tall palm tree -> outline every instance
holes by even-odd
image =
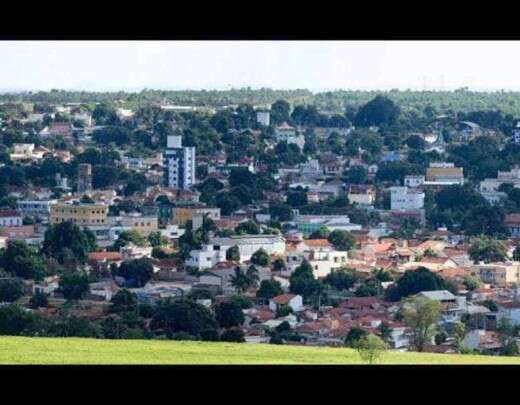
[[[245,291],[249,288],[250,284],[250,281],[246,274],[245,274],[239,266],[237,266],[234,270],[235,274],[230,276],[230,282],[233,287],[237,290],[237,294]]]
[[[250,265],[246,272],[246,276],[248,279],[249,283],[249,287],[256,287],[258,284],[260,279],[259,276],[258,271],[254,265]]]

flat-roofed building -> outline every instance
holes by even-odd
[[[108,206],[104,204],[72,203],[74,204],[62,203],[57,203],[50,206],[50,223],[55,224],[63,222],[70,221],[80,226],[92,226],[107,224],[107,218]]]
[[[182,207],[178,206],[172,208],[172,224],[177,225],[184,225],[188,220],[192,220],[194,216],[202,216],[207,215],[209,219],[216,220],[220,220],[220,208],[216,208],[208,207],[200,205],[196,205],[192,206],[188,206]]]
[[[431,182],[447,183],[456,184],[463,184],[464,180],[463,169],[455,166],[453,163],[446,163],[443,162],[439,163],[430,163],[430,165],[426,171],[426,181]]]

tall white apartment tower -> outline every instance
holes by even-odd
[[[167,136],[167,146],[164,157],[164,177],[165,185],[168,187],[184,189],[189,189],[195,182],[195,147],[182,147],[182,140],[181,136]]]
[[[520,121],[518,121],[515,128],[513,130],[513,142],[516,144],[520,144]]]

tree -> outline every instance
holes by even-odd
[[[79,263],[86,263],[88,252],[95,250],[95,237],[91,231],[87,229],[82,230],[75,224],[69,221],[59,223],[50,225],[45,232],[42,250],[46,255],[56,258],[60,264],[63,264],[70,252]]]
[[[48,299],[47,294],[41,291],[36,291],[31,297],[29,304],[32,309],[37,309],[43,307],[47,307],[48,305]]]
[[[226,342],[232,342],[241,343],[245,342],[245,335],[243,331],[239,328],[235,327],[228,329],[223,332],[220,337],[220,340]]]
[[[251,262],[252,263],[256,265],[265,267],[270,265],[270,257],[268,253],[263,249],[259,249],[252,255],[250,260]]]
[[[492,312],[496,312],[498,311],[498,307],[496,303],[493,300],[487,299],[483,301],[482,300],[481,305],[487,308]]]
[[[111,299],[110,312],[118,313],[123,312],[132,312],[136,311],[137,307],[137,298],[135,294],[126,289],[120,289]]]
[[[481,236],[473,238],[468,253],[470,257],[474,262],[476,264],[483,260],[486,263],[492,262],[503,261],[506,259],[507,255],[506,251],[504,247],[499,241],[493,240],[488,237],[481,235]]]
[[[242,310],[240,306],[233,302],[222,302],[215,307],[215,317],[217,321],[222,328],[228,328],[242,325],[245,319]]]
[[[80,200],[81,203],[95,203],[95,201],[89,196],[85,194],[85,195],[82,196]]]
[[[30,279],[41,280],[45,273],[45,265],[43,259],[39,256],[37,251],[31,247],[30,247],[23,241],[11,240],[13,241],[8,241],[7,247],[3,252],[1,259],[2,266],[7,272],[24,279]]]
[[[0,335],[14,336],[21,335],[33,335],[38,323],[38,317],[14,304],[0,307]]]
[[[286,194],[287,205],[288,204],[292,207],[299,207],[304,206],[308,204],[308,200],[307,193],[306,191],[300,188],[301,189],[291,190]]]
[[[253,221],[249,220],[241,223],[235,228],[235,233],[239,235],[249,234],[250,235],[256,235],[260,234],[260,229],[258,225]]]
[[[407,138],[405,142],[407,146],[414,149],[418,149],[422,150],[426,148],[426,143],[422,137],[418,135],[411,135],[411,136]]]
[[[250,285],[250,281],[246,275],[243,271],[238,265],[234,270],[234,274],[230,276],[230,283],[236,290],[238,294],[244,292],[248,289]]]
[[[23,284],[20,279],[14,278],[0,278],[0,302],[13,302],[23,296]]]
[[[236,245],[235,245],[226,250],[226,260],[230,261],[239,262],[240,260],[240,256],[239,247]]]
[[[403,305],[403,315],[405,322],[412,330],[412,343],[417,351],[422,352],[425,346],[430,342],[437,324],[440,318],[441,310],[440,302],[423,297],[414,297],[406,300]]]
[[[289,121],[290,106],[288,102],[284,100],[279,100],[271,105],[270,114],[270,120],[274,125],[278,125],[284,122]]]
[[[383,340],[384,342],[389,343],[391,342],[392,338],[392,331],[393,329],[385,322],[381,322],[377,329],[378,329],[380,336]]]
[[[292,313],[293,313],[293,308],[288,305],[279,305],[276,310],[275,317],[278,318],[285,317]]]
[[[72,315],[64,318],[55,320],[51,325],[48,332],[53,336],[60,337],[89,337],[87,338],[99,337],[100,332],[97,324],[94,324],[84,317],[80,317]]]
[[[499,339],[502,345],[501,351],[501,355],[510,356],[515,356],[519,354],[518,346],[516,342],[517,328],[513,326],[510,320],[506,317],[502,317],[498,323],[496,330],[498,334]]]
[[[277,258],[273,263],[273,265],[272,266],[274,271],[281,271],[285,269],[286,269],[286,264],[283,258]]]
[[[368,334],[365,330],[358,327],[352,327],[347,334],[344,342],[347,347],[350,347],[355,348],[357,342]]]
[[[231,215],[235,211],[241,206],[241,201],[237,197],[232,194],[228,192],[219,192],[216,197],[216,206],[221,209],[222,215]]]
[[[269,299],[279,295],[284,294],[280,283],[276,280],[262,280],[259,288],[256,293],[256,297],[259,298]]]
[[[180,332],[188,333],[194,336],[200,336],[203,331],[217,328],[217,323],[210,310],[205,307],[190,300],[181,299],[173,301],[167,301],[158,305],[150,324],[150,329],[154,331],[163,330],[169,338],[173,333]]]
[[[160,232],[156,231],[157,232],[151,232],[148,236],[148,241],[152,247],[158,247],[166,245],[168,242],[167,238],[163,237]]]
[[[253,306],[253,302],[248,297],[237,295],[232,295],[234,296],[230,297],[229,301],[234,303],[240,307],[242,309],[247,309],[252,307]]]
[[[370,364],[375,363],[381,356],[385,350],[387,350],[388,346],[381,338],[373,334],[368,334],[362,337],[356,342],[354,346],[362,359]]]
[[[336,250],[343,251],[347,251],[352,249],[355,245],[355,238],[350,232],[346,231],[338,230],[333,230],[328,237],[328,241],[333,244]]]
[[[462,227],[468,235],[478,235],[482,234],[494,237],[498,237],[507,235],[507,230],[504,224],[504,214],[498,208],[487,205],[481,205],[470,209],[466,214],[462,222]]]
[[[128,328],[127,327],[122,320],[112,316],[109,316],[102,321],[100,326],[102,331],[103,337],[106,339],[121,339]]]
[[[351,167],[344,173],[345,179],[345,181],[351,184],[363,184],[366,182],[368,174],[367,169],[364,167],[359,165],[355,165]]]
[[[314,295],[321,293],[323,287],[321,283],[315,279],[313,271],[311,266],[308,261],[304,260],[302,264],[294,269],[290,277],[290,293],[302,295],[303,298],[308,298]]]
[[[356,281],[358,281],[358,277],[355,276],[353,271],[349,269],[340,269],[331,272],[325,277],[324,282],[330,285],[339,290],[347,290],[353,287]]]
[[[451,289],[451,286],[442,278],[437,274],[432,272],[424,267],[420,267],[415,270],[407,270],[402,277],[397,280],[387,291],[387,298],[393,301],[399,301],[401,298],[416,294],[422,291],[430,291],[447,289]]]
[[[154,270],[153,269],[153,264],[149,258],[143,257],[144,258],[136,259],[132,260],[123,262],[118,268],[117,273],[119,276],[124,278],[128,281],[132,280],[138,287],[142,287],[152,278]]]
[[[400,114],[400,109],[393,101],[383,96],[379,95],[367,103],[360,108],[355,117],[354,121],[354,125],[363,127],[387,125],[392,124],[397,121]]]
[[[252,265],[247,268],[246,272],[246,276],[248,280],[249,284],[249,288],[253,287],[256,288],[258,284],[259,280],[259,276],[258,271],[254,265]]]
[[[59,289],[62,294],[66,300],[79,300],[83,298],[90,290],[89,280],[87,275],[82,273],[73,273],[71,274],[65,274],[60,277],[59,284]]]
[[[113,245],[113,249],[117,251],[122,247],[127,245],[131,243],[138,246],[145,246],[147,242],[145,237],[138,232],[137,230],[133,229],[134,230],[124,231],[119,234],[118,238]]]
[[[310,234],[309,239],[326,239],[329,237],[330,233],[328,229],[324,226],[323,226],[319,228],[320,229],[314,231]]]
[[[477,277],[471,276],[467,276],[463,279],[462,283],[467,289],[471,291],[476,289],[480,287],[481,283],[479,279]]]
[[[466,334],[466,326],[464,323],[460,322],[454,322],[453,327],[452,333],[454,340],[454,345],[460,353],[463,348],[463,341]]]
[[[289,221],[292,219],[293,213],[291,207],[287,204],[284,203],[270,202],[269,209],[269,214],[273,217],[271,218],[276,219],[283,222],[285,221]]]

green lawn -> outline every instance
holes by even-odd
[[[44,338],[0,337],[0,364],[211,364],[364,364],[354,350],[349,349],[284,346],[261,344],[244,344],[139,340],[105,340],[74,338]],[[500,357],[465,355],[449,355],[388,352],[383,355],[379,363],[384,364],[520,364],[520,357]]]

